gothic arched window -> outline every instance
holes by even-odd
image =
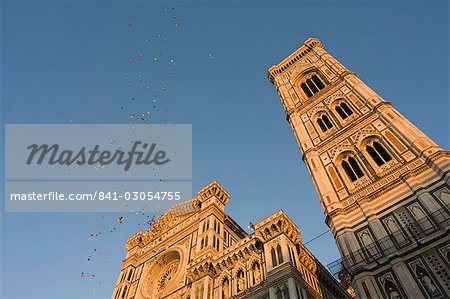
[[[321,118],[318,118],[317,122],[322,131],[325,132],[328,130],[323,121]]]
[[[315,75],[313,75],[312,78],[312,80],[316,85],[319,89],[320,90],[324,88],[325,86],[321,80]]]
[[[333,126],[327,115],[323,115],[322,118],[324,122],[328,129],[332,128]]]
[[[126,296],[127,291],[128,287],[126,284],[122,292],[121,299],[124,299]]]
[[[127,279],[129,281],[130,281],[133,273],[133,271],[134,270],[130,269]]]
[[[324,83],[319,78],[317,75],[313,75],[313,76],[309,78],[304,82],[300,84],[300,86],[309,99],[310,96],[311,97],[325,87]]]
[[[342,166],[347,175],[350,179],[353,182],[360,178],[364,176],[364,174],[355,158],[351,157],[348,157],[342,161]]]
[[[346,103],[343,102],[339,104],[335,108],[337,112],[342,119],[346,119],[348,117],[353,114],[353,112],[348,106]]]
[[[311,79],[307,79],[306,82],[311,91],[315,94],[316,93],[319,91],[318,87],[315,85]]]
[[[323,133],[327,131],[333,127],[333,125],[330,120],[328,116],[325,114],[323,114],[323,115],[317,118],[317,122]]]
[[[279,262],[279,264],[283,263],[283,257],[281,247],[279,243],[277,246],[278,264]]]
[[[277,265],[277,261],[275,249],[272,247],[271,251],[272,267],[278,266]]]
[[[372,143],[367,145],[366,148],[367,151],[371,157],[378,166],[380,166],[393,159],[392,158],[392,157],[378,141],[373,141]]]
[[[313,94],[310,90],[306,85],[305,83],[302,83],[301,86],[302,89],[308,97],[314,96],[313,95]]]

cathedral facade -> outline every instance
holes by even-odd
[[[282,210],[278,211],[255,224],[249,226],[253,232],[249,234],[223,211],[230,198],[229,193],[215,181],[198,192],[198,195],[190,200],[176,204],[155,223],[148,232],[139,231],[126,242],[127,254],[112,296],[113,299],[158,299],[162,298],[191,299],[259,298],[274,299],[352,298],[346,291],[302,243],[299,229]]]
[[[326,51],[318,39],[310,38],[301,47],[277,65],[269,69],[268,78],[275,85],[285,110],[287,119],[298,142],[302,157],[311,176],[325,214],[325,221],[331,229],[342,258],[329,266],[340,279],[352,286],[359,298],[450,298],[449,260],[450,256],[449,232],[450,178],[450,153],[441,148],[393,107]]]

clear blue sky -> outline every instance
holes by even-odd
[[[321,208],[275,90],[266,78],[267,69],[287,56],[311,36],[319,37],[327,50],[444,148],[449,149],[449,58],[449,1],[337,2],[226,2],[68,1],[2,1],[1,12],[1,101],[1,123],[139,123],[129,117],[131,113],[151,112],[148,123],[187,123],[193,125],[193,190],[198,190],[215,178],[233,195],[226,211],[242,226],[259,220],[283,208],[298,225],[305,242],[327,229]],[[125,253],[124,244],[127,238],[141,228],[136,216],[125,215],[125,222],[118,227],[115,214],[28,213],[5,214],[2,207],[2,298],[110,298]],[[325,265],[339,257],[331,235],[327,234],[307,246]],[[152,89],[147,92],[146,85],[138,84],[140,74]],[[96,275],[92,280],[80,277],[81,272]],[[101,236],[88,240],[89,234],[102,232]]]

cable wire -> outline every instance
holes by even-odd
[[[327,230],[323,232],[315,237],[311,239],[305,243],[302,244],[305,245],[315,240],[324,235],[330,231],[330,229],[327,229]]]

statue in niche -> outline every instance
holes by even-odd
[[[425,288],[428,293],[432,296],[436,294],[438,291],[437,287],[434,284],[429,274],[422,266],[418,265],[416,267],[416,274],[419,279]]]
[[[402,298],[399,291],[397,287],[391,280],[387,279],[385,281],[384,287],[386,292],[390,299],[400,299]]]
[[[230,294],[229,287],[229,283],[228,279],[226,279],[223,281],[222,288],[222,297],[223,299],[228,298],[229,298]]]
[[[241,269],[241,271],[239,271],[237,277],[238,277],[237,286],[238,292],[239,292],[245,289],[245,281],[244,274]]]
[[[254,284],[256,285],[260,283],[261,281],[261,274],[260,267],[258,263],[255,263],[253,267],[253,276]]]

